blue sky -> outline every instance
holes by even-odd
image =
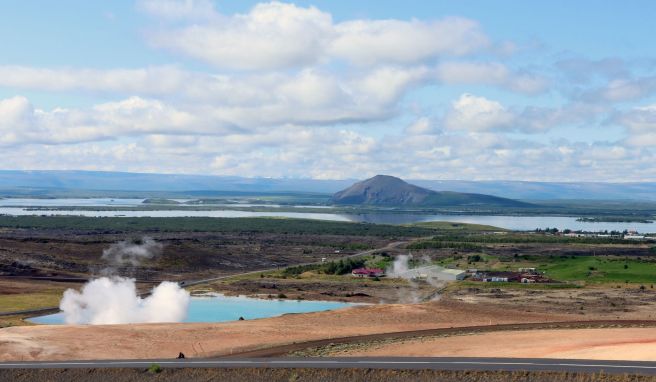
[[[4,154],[3,169],[77,169],[309,178],[358,178],[381,173],[425,179],[497,179],[559,181],[656,181],[656,50],[651,19],[656,7],[651,1],[404,1],[303,1],[291,2],[152,0],[99,2],[79,1],[39,2],[0,2],[0,149]]]

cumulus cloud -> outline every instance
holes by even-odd
[[[136,7],[153,18],[145,38],[155,46],[210,64],[190,67],[185,64],[113,68],[33,67],[0,64],[0,85],[7,94],[33,94],[0,99],[0,142],[6,167],[24,168],[108,170],[229,174],[251,176],[339,178],[363,177],[383,171],[418,178],[524,179],[559,180],[575,175],[577,179],[656,179],[653,106],[634,107],[629,102],[654,95],[656,87],[650,67],[611,58],[598,60],[572,59],[549,64],[552,58],[517,48],[523,56],[515,58],[513,44],[491,41],[476,20],[454,17],[431,19],[365,19],[335,20],[326,9],[275,2],[259,4],[240,14],[221,14],[210,0],[139,0]],[[31,101],[55,96],[49,92],[62,92],[61,105],[47,108]],[[82,106],[74,101],[79,95],[92,101]],[[454,92],[464,95],[449,103]],[[598,133],[609,128],[618,134]],[[630,176],[625,169],[636,169]]]
[[[149,35],[149,39],[155,46],[168,48],[208,62],[218,67],[238,69],[261,69],[282,68],[312,64],[318,60],[330,39],[332,31],[332,16],[314,7],[304,8],[289,4],[273,2],[258,4],[247,14],[240,14],[218,18],[204,24],[195,24],[179,28],[154,32]]]
[[[359,20],[340,23],[335,25],[336,37],[329,46],[328,53],[333,56],[341,58],[360,65],[373,65],[382,62],[402,64],[410,64],[441,56],[461,56],[482,50],[490,45],[490,41],[476,21],[468,19],[455,17],[450,17],[438,21],[426,22],[418,20],[405,21],[395,20]]]
[[[616,116],[613,121],[627,128],[629,135],[626,141],[633,146],[641,146],[656,147],[656,104],[637,107]]]
[[[178,110],[159,101],[143,99],[138,97],[132,97],[121,101],[99,104],[87,110],[56,108],[49,111],[34,108],[27,98],[18,96],[0,101],[0,129],[7,131],[0,139],[0,145],[28,143],[46,143],[50,144],[94,141],[108,139],[114,139],[118,136],[163,132],[176,134],[187,129],[202,131],[206,126],[199,123],[197,118],[190,113]],[[216,133],[220,126],[215,126]]]
[[[453,130],[482,131],[503,128],[510,128],[515,118],[514,114],[507,110],[501,103],[482,97],[475,96],[470,94],[463,94],[458,100],[454,101],[451,108],[444,117],[444,126]]]
[[[640,99],[651,94],[656,93],[656,77],[649,76],[635,80],[619,79],[613,79],[603,88],[592,92],[593,95],[606,101],[617,102],[628,101]]]
[[[417,20],[356,20],[334,23],[330,14],[315,7],[304,7],[278,2],[256,4],[248,13],[210,18],[207,22],[178,27],[165,28],[149,33],[149,41],[156,46],[170,49],[207,62],[218,67],[245,70],[279,69],[309,65],[325,60],[340,59],[359,65],[388,64],[415,64],[427,59],[443,56],[459,56],[479,51],[488,47],[490,42],[478,23],[473,20],[453,17],[428,22]],[[147,2],[146,10],[153,14],[169,14],[169,2],[160,7]]]
[[[433,124],[429,118],[425,117],[421,117],[405,128],[405,133],[412,135],[423,135],[428,134],[434,132],[434,128]]]
[[[483,84],[499,86],[522,93],[533,94],[541,92],[545,90],[547,86],[547,80],[537,75],[511,71],[506,65],[494,62],[444,62],[437,66],[435,72],[437,79],[441,82],[447,84],[474,84],[478,85]]]
[[[129,69],[112,69],[104,70],[80,68],[73,69],[69,68],[40,68],[12,65],[2,65],[0,69],[0,86],[51,91],[58,91],[81,90],[96,92],[108,92],[154,94],[160,95],[175,92],[184,91],[184,88],[193,88],[211,79],[210,76],[187,72],[173,66],[166,66]]]

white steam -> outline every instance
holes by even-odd
[[[134,280],[120,277],[104,277],[92,280],[85,285],[80,292],[69,288],[65,293],[59,307],[63,311],[66,324],[114,324],[137,323],[170,322],[181,322],[186,318],[190,297],[189,293],[174,282],[163,282],[154,288],[149,296],[144,298],[139,297]]]
[[[437,290],[428,295],[421,295],[415,272],[408,272],[413,268],[409,262],[415,258],[411,255],[398,255],[386,271],[388,276],[394,278],[401,278],[407,281],[408,288],[397,289],[397,300],[403,303],[416,303],[429,300],[435,301],[440,299],[439,290],[445,286],[445,282],[429,276],[422,279],[427,283]],[[425,256],[418,261],[414,261],[415,267],[431,266],[431,259]]]
[[[412,255],[397,255],[394,261],[391,265],[387,270],[387,274],[391,277],[401,278],[405,278],[405,276],[410,268],[409,267],[409,262],[411,258],[412,260]]]
[[[144,237],[139,241],[126,240],[118,242],[103,250],[102,259],[107,261],[112,265],[120,266],[125,265],[138,266],[144,260],[148,260],[162,253],[163,245],[148,237]]]
[[[101,273],[109,276],[94,279],[85,284],[79,292],[73,289],[66,290],[60,303],[60,308],[64,315],[64,319],[67,324],[116,324],[166,322],[182,322],[186,317],[190,300],[190,294],[176,283],[166,281],[153,288],[149,296],[142,298],[138,293],[134,279],[115,276],[116,270],[113,266],[129,266],[136,267],[144,260],[152,259],[162,253],[163,245],[148,237],[144,237],[137,241],[132,240],[120,241],[103,250],[102,259],[109,263],[109,267],[105,268]]]

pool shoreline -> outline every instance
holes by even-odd
[[[208,323],[231,322],[243,320],[251,320],[284,316],[290,314],[298,314],[328,311],[359,306],[368,305],[364,303],[341,302],[333,301],[255,298],[243,295],[237,296],[227,296],[223,294],[214,292],[202,296],[191,295],[186,318],[179,322],[129,322],[93,324],[89,323],[77,323],[71,325],[102,325],[148,323]],[[65,313],[60,310],[58,313],[37,316],[24,319],[29,323],[37,325],[70,325],[65,323]]]

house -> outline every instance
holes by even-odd
[[[380,277],[385,276],[385,274],[384,270],[377,268],[358,268],[352,270],[352,276],[357,277],[363,278],[366,277]]]

